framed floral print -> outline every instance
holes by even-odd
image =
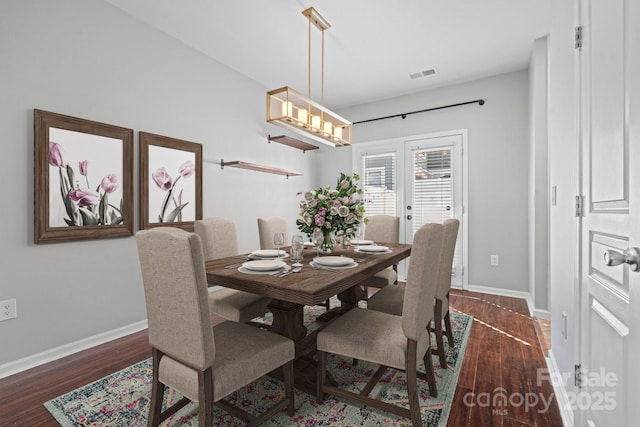
[[[140,229],[144,229],[158,226],[171,226],[193,231],[195,220],[202,219],[202,145],[200,144],[145,132],[140,132],[140,171],[139,183],[140,187]]]
[[[34,109],[34,239],[36,243],[132,236],[133,232],[133,130],[116,126],[50,112]]]

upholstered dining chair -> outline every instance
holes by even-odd
[[[248,322],[257,317],[262,316],[270,310],[266,307],[271,300],[266,297],[242,291],[226,288],[209,291],[208,298],[210,311],[228,320],[244,323]],[[224,218],[208,218],[194,222],[194,231],[201,239],[205,260],[215,259],[238,255],[238,247],[235,221]]]
[[[437,347],[434,352],[438,354],[440,364],[442,368],[447,368],[446,356],[444,348],[443,335],[447,336],[448,345],[454,348],[454,343],[450,320],[449,307],[449,294],[451,286],[451,274],[456,243],[460,222],[456,219],[450,219],[443,222],[444,232],[443,243],[437,270],[437,284],[435,300],[433,307],[434,329]],[[405,289],[401,286],[384,288],[379,291],[368,300],[367,305],[368,309],[399,315],[402,311]],[[445,327],[443,332],[443,322]]]
[[[394,243],[399,243],[399,230],[400,224],[399,217],[386,215],[374,215],[367,218],[368,221],[365,228],[364,238],[373,242]],[[364,291],[363,296],[368,299],[368,287],[380,288],[397,283],[397,263],[379,272],[360,283]]]
[[[427,327],[432,319],[433,311],[422,309],[427,305],[432,306],[437,284],[435,272],[442,244],[443,226],[439,224],[425,224],[415,234],[409,265],[403,309],[401,316],[359,308],[354,308],[335,320],[317,334],[318,364],[317,399],[319,403],[323,401],[325,393],[334,395],[409,418],[414,426],[422,426],[418,396],[417,377],[427,380],[430,395],[437,396],[437,391],[430,351],[430,333]],[[337,354],[382,365],[360,393],[355,393],[327,384],[326,377],[327,353]],[[406,371],[409,402],[409,409],[377,400],[368,396],[388,368]],[[420,358],[424,361],[426,373],[418,372]]]
[[[284,235],[284,241],[289,242],[287,230],[287,223],[285,218],[277,216],[268,216],[266,217],[262,217],[257,219],[260,244],[260,249],[276,249],[276,246],[273,241],[274,234],[281,231]]]
[[[144,288],[148,321],[148,332],[153,358],[153,382],[148,426],[157,426],[192,400],[199,403],[199,426],[213,426],[213,404],[252,425],[260,424],[286,407],[290,416],[294,414],[293,373],[294,343],[288,338],[244,324],[227,321],[212,327],[207,298],[207,287],[203,253],[200,238],[195,234],[171,227],[160,227],[138,232],[136,238]],[[279,367],[284,367],[285,396],[257,418],[221,399]],[[162,412],[164,389],[168,386],[185,397]]]

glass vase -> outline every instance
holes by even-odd
[[[323,244],[319,246],[319,252],[325,254],[329,254],[333,252],[336,242],[333,232],[325,232],[324,235],[324,240]]]

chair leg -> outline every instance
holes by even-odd
[[[159,362],[162,355],[157,349],[153,348],[152,350],[153,364],[152,373],[153,377],[152,384],[152,397],[151,395],[148,423],[148,427],[157,427],[160,422],[165,386],[159,381],[158,376]]]
[[[450,315],[449,311],[445,314],[444,319],[445,327],[445,331],[448,341],[449,347],[453,348],[455,345],[453,337],[452,329],[450,319]]]
[[[425,372],[427,381],[429,388],[429,392],[432,397],[437,397],[438,393],[437,394],[437,389],[434,371],[431,356],[431,351],[426,351],[423,357],[423,361],[425,366]]]
[[[421,416],[417,388],[417,343],[413,340],[408,340],[407,357],[407,364],[406,368],[407,384],[410,417],[412,422],[413,427],[418,427],[422,426]]]
[[[283,366],[283,375],[285,387],[285,393],[288,398],[287,410],[287,414],[291,417],[293,417],[295,412],[294,389],[294,371],[293,360]]]
[[[444,348],[443,340],[442,319],[442,300],[436,298],[434,308],[434,319],[435,333],[437,348],[437,353],[439,358],[440,366],[445,369],[447,366],[446,358]]]
[[[324,400],[324,392],[323,388],[326,378],[326,363],[327,357],[325,352],[318,351],[318,362],[316,388],[316,399],[318,403],[322,403]]]
[[[199,400],[199,426],[209,427],[213,427],[213,407],[214,403],[213,394],[213,389],[212,368],[209,368],[204,371],[200,371],[198,374]]]

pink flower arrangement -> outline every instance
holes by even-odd
[[[363,217],[364,211],[364,202],[358,197],[363,191],[357,188],[358,175],[354,173],[353,177],[341,173],[335,188],[327,187],[305,192],[303,196],[304,198],[300,203],[300,217],[296,222],[299,230],[311,237],[315,228],[320,228],[324,234],[334,233],[339,236],[353,237]]]

